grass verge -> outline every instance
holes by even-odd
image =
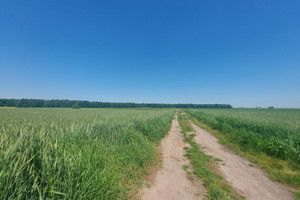
[[[212,157],[205,154],[201,151],[196,143],[193,138],[194,138],[195,134],[186,134],[189,132],[194,131],[188,119],[180,112],[178,114],[178,120],[181,127],[182,128],[182,132],[184,136],[184,141],[190,144],[191,148],[187,149],[186,157],[189,158],[194,169],[194,174],[196,174],[200,179],[204,181],[204,185],[208,192],[208,193],[205,199],[221,200],[226,199],[244,199],[244,197],[238,195],[224,179],[221,175],[218,174],[216,167],[216,160],[215,163],[212,159]]]

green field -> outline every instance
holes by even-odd
[[[63,108],[59,109],[53,108],[23,108],[19,109],[9,108],[1,108],[0,113],[0,199],[120,199],[126,199],[132,195],[134,188],[140,184],[146,168],[155,161],[155,147],[170,128],[171,121],[176,110],[156,109],[74,109]]]
[[[299,189],[300,187],[300,109],[189,109],[185,111],[195,120],[210,127],[214,130],[219,130],[216,134],[222,142],[226,143],[235,150],[239,152],[245,153],[245,156],[257,163],[263,168],[270,173],[271,178],[295,187]]]
[[[125,199],[132,198],[141,185],[144,177],[149,171],[149,167],[155,165],[157,158],[157,152],[156,147],[168,131],[175,113],[175,109],[114,109],[92,108],[79,109],[61,108],[0,108],[0,199]],[[269,173],[272,179],[294,187],[296,191],[300,189],[300,109],[185,109],[188,119],[179,113],[179,121],[184,133],[189,126],[188,117],[196,124],[206,128],[223,142],[238,153],[256,163]],[[202,153],[192,141],[192,138],[184,137],[193,146],[188,152],[192,159],[197,176],[203,179],[202,171],[209,170],[210,164],[209,157]],[[211,171],[204,182],[208,189],[210,196],[236,196],[222,182],[220,177]]]

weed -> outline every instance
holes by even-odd
[[[213,161],[218,162],[223,161],[223,160],[218,158],[214,158]]]
[[[188,165],[184,165],[183,168],[185,171],[190,167]]]

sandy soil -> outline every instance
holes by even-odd
[[[230,182],[235,190],[246,197],[246,199],[251,200],[292,200],[293,198],[291,194],[287,188],[278,183],[272,181],[268,178],[267,174],[260,169],[256,167],[251,167],[252,164],[247,160],[240,157],[227,148],[218,143],[217,139],[207,131],[193,124],[192,125],[196,132],[195,140],[197,144],[199,144],[202,151],[208,155],[218,158],[222,160],[219,164],[219,169],[222,174],[226,180]]]
[[[172,126],[170,131],[168,135],[162,140],[161,145],[162,152],[163,156],[163,164],[162,168],[157,173],[153,183],[150,188],[146,187],[143,190],[142,196],[142,200],[190,200],[203,199],[206,191],[199,179],[192,177],[194,175],[187,175],[183,168],[184,165],[189,165],[189,161],[183,156],[185,153],[183,147],[187,145],[184,143],[182,134],[181,133],[181,129],[177,120],[177,114],[172,122]]]

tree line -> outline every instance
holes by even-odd
[[[74,106],[82,108],[232,108],[232,106],[227,104],[174,104],[152,103],[127,103],[105,102],[84,101],[80,100],[54,100],[34,99],[0,99],[0,107],[37,107],[70,108]]]

